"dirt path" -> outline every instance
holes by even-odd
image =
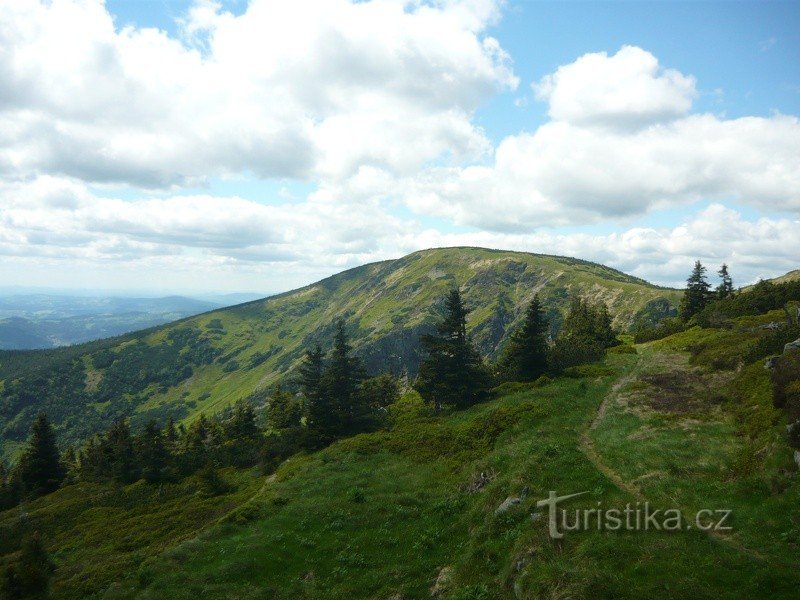
[[[603,421],[610,406],[617,401],[623,390],[630,384],[636,381],[641,370],[641,364],[637,363],[635,368],[615,382],[604,398],[590,423],[582,433],[580,437],[580,445],[582,450],[593,465],[621,490],[631,495],[639,502],[644,502],[648,500],[642,491],[635,483],[625,480],[622,475],[607,464],[598,450],[592,438],[592,433]],[[764,560],[765,558],[762,554],[745,546],[737,539],[726,533],[712,530],[704,531],[709,537],[757,560]],[[694,511],[679,507],[684,515],[692,514]],[[639,361],[643,360],[640,354]]]

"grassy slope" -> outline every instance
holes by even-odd
[[[582,379],[561,379],[541,387],[528,387],[463,412],[437,417],[428,416],[412,395],[393,410],[394,429],[345,440],[317,454],[290,459],[272,479],[254,478],[250,472],[228,472],[227,478],[238,486],[232,494],[211,500],[194,495],[191,480],[171,492],[173,499],[161,505],[142,483],[111,493],[72,486],[27,507],[31,526],[43,530],[58,564],[55,588],[64,598],[106,588],[105,597],[183,598],[314,597],[426,597],[443,566],[453,568],[448,598],[534,597],[714,597],[795,597],[800,580],[800,485],[784,439],[780,413],[771,408],[769,380],[760,362],[735,370],[710,370],[708,366],[759,333],[752,328],[776,315],[742,319],[733,330],[692,330],[640,347],[637,355],[609,355],[608,367]],[[646,500],[657,508],[680,507],[687,516],[704,507],[733,509],[733,533],[717,538],[697,531],[612,533],[570,532],[561,544],[548,539],[544,519],[531,520],[535,501],[552,489],[561,494],[588,491],[590,495],[570,502],[569,508],[615,507]],[[494,508],[527,485],[531,490],[526,502],[497,517]],[[463,488],[481,471],[495,476],[483,490],[471,494]],[[0,527],[14,527],[17,511],[0,514]]]
[[[762,482],[778,469],[773,464],[752,477],[731,476],[730,463],[742,442],[732,436],[730,417],[721,415],[702,425],[702,436],[684,428],[686,422],[676,419],[668,435],[643,436],[612,406],[592,434],[601,456],[630,481],[657,468],[663,474],[636,482],[655,507],[734,508],[736,532],[724,541],[699,532],[572,533],[559,545],[547,538],[545,519],[532,520],[533,503],[552,489],[562,493],[590,491],[588,498],[573,501],[571,507],[618,507],[641,498],[615,485],[581,449],[581,440],[615,379],[633,373],[630,383],[609,395],[611,404],[624,403],[653,358],[645,352],[644,357],[612,356],[609,361],[616,375],[592,379],[561,380],[540,388],[530,388],[451,416],[433,418],[419,414],[411,401],[399,414],[394,430],[346,440],[318,454],[289,461],[248,510],[249,524],[220,526],[145,563],[137,575],[112,587],[112,597],[369,597],[426,597],[442,566],[454,569],[447,595],[458,598],[509,597],[756,597],[768,588],[774,597],[793,597],[800,581],[796,541],[784,535],[787,519],[797,518],[798,484],[794,478],[778,496]],[[532,490],[525,503],[497,517],[493,510],[507,497],[527,486]],[[491,483],[478,493],[467,493],[463,487],[480,471],[495,474]]]
[[[88,355],[105,347],[116,348],[140,339],[151,345],[165,341],[170,330],[194,326],[222,353],[213,364],[196,367],[192,377],[162,392],[154,386],[113,406],[99,405],[93,408],[103,423],[120,413],[165,419],[169,413],[188,421],[201,412],[213,413],[286,376],[309,345],[328,341],[334,318],[346,317],[356,346],[374,368],[400,369],[417,361],[417,333],[434,319],[437,301],[455,284],[461,286],[467,304],[474,308],[468,323],[483,352],[492,355],[502,343],[505,333],[535,292],[539,292],[552,316],[556,318],[566,309],[570,295],[578,294],[606,302],[620,327],[625,327],[648,302],[662,298],[675,305],[679,292],[657,287],[604,266],[568,258],[473,248],[451,248],[421,251],[397,260],[361,266],[298,290],[267,299],[223,309],[122,338],[52,351],[29,353],[0,353],[0,380],[13,378],[37,366],[50,364],[65,365],[78,360],[86,366],[86,390],[99,385],[105,370],[92,368]],[[36,409],[28,404],[25,413],[1,445],[6,459],[14,456]],[[497,309],[501,294],[509,300],[506,314]],[[257,353],[270,353],[269,358],[253,366]],[[229,362],[236,361],[239,368],[224,370]],[[218,320],[223,329],[207,328]],[[5,382],[0,381],[0,397]]]

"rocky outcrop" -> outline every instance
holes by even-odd
[[[798,338],[798,339],[788,343],[784,346],[783,354],[784,352],[784,354],[790,351],[795,350],[800,350],[800,338]]]
[[[444,566],[440,571],[434,584],[430,590],[430,597],[441,597],[447,592],[452,582],[453,571],[452,567]]]

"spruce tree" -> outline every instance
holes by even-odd
[[[60,485],[64,478],[64,470],[56,444],[54,432],[44,412],[38,415],[31,429],[31,434],[27,448],[20,459],[16,469],[16,476],[25,495],[36,497],[55,491]]]
[[[489,378],[480,356],[466,333],[466,317],[468,312],[464,306],[458,289],[453,289],[445,300],[445,315],[442,321],[438,324],[434,335],[426,335],[421,338],[421,344],[427,356],[421,363],[418,377],[415,386],[423,398],[432,404],[437,413],[447,404],[459,408],[468,406],[485,399],[490,383]]]
[[[267,411],[267,423],[270,428],[274,430],[280,430],[294,428],[299,426],[301,417],[300,408],[290,392],[284,391],[280,385],[276,385],[273,389],[269,397]]]
[[[150,420],[136,437],[135,443],[136,457],[140,474],[148,483],[155,483],[164,479],[170,462],[170,457],[166,447],[163,434],[154,419]]]
[[[360,361],[352,355],[352,348],[346,333],[344,321],[340,319],[336,324],[336,330],[328,364],[324,372],[321,383],[325,398],[329,406],[328,415],[330,420],[326,432],[335,437],[354,433],[359,430],[365,416],[364,412],[365,408],[358,393],[359,386],[364,377],[364,371]]]
[[[547,339],[548,323],[537,294],[535,294],[526,311],[524,323],[517,329],[512,334],[500,362],[500,369],[504,378],[516,381],[532,381],[544,373],[547,367]]]
[[[691,274],[687,280],[687,284],[681,304],[680,311],[681,318],[686,321],[699,312],[708,304],[710,297],[709,289],[710,285],[705,277],[706,269],[699,260],[697,260]]]
[[[721,277],[721,282],[716,289],[717,297],[720,299],[724,299],[733,295],[734,291],[732,279],[729,274],[727,264],[723,263],[717,273]]]
[[[117,419],[109,429],[101,445],[106,456],[108,472],[105,474],[122,483],[129,483],[136,480],[138,476],[135,457],[133,440],[127,421],[123,419]]]
[[[36,598],[49,598],[49,589],[50,579],[54,566],[42,542],[38,531],[23,539],[19,557],[7,567],[0,589],[0,595],[4,598],[13,599]]]

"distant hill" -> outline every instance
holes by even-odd
[[[776,284],[788,282],[793,281],[800,280],[800,269],[796,269],[788,272],[783,275],[773,278],[766,280]],[[754,286],[752,284],[741,289],[745,291],[750,289]]]
[[[179,296],[155,298],[93,297],[46,294],[15,294],[0,297],[0,349],[15,350],[52,348],[110,337],[159,325],[235,303],[219,301],[215,302]]]
[[[188,419],[203,411],[209,415],[278,381],[290,382],[292,371],[308,347],[331,342],[334,319],[344,318],[357,352],[372,372],[388,369],[396,373],[414,375],[419,363],[419,335],[429,331],[440,313],[442,296],[458,285],[471,312],[467,324],[476,343],[486,357],[495,357],[532,296],[538,292],[555,333],[572,297],[580,296],[607,303],[617,327],[624,330],[638,320],[651,321],[675,312],[681,291],[659,287],[605,266],[572,258],[476,248],[445,248],[416,252],[403,258],[364,265],[291,292],[211,312],[118,338],[55,350],[0,353],[0,436],[7,456],[14,453],[38,410],[46,410],[58,427],[60,439],[74,443],[107,426],[116,417],[130,415],[134,428],[150,418]]]

